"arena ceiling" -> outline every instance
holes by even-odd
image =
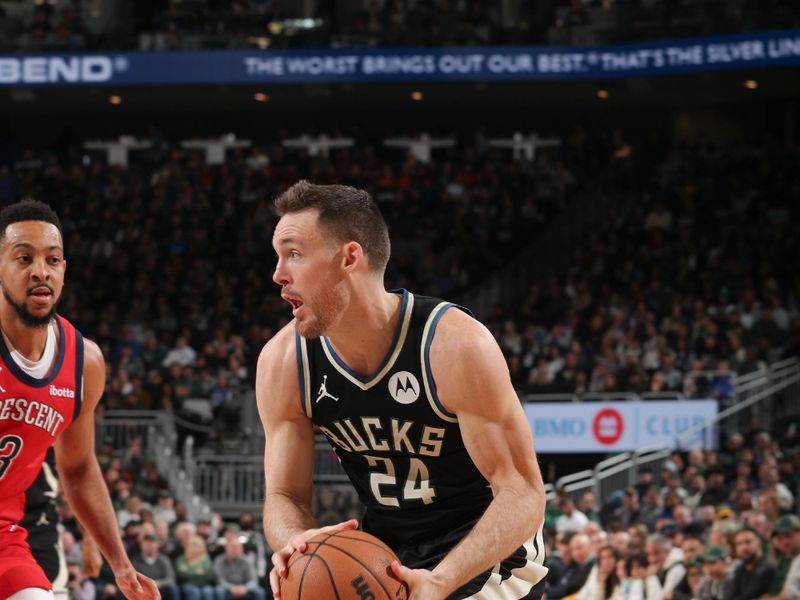
[[[509,109],[520,110],[539,108],[655,107],[671,108],[781,99],[800,99],[800,68],[775,68],[757,70],[588,82],[462,83],[432,84],[368,84],[176,87],[82,87],[16,88],[0,90],[0,114],[10,117],[35,114],[41,117],[49,115],[175,114],[241,111],[263,114],[278,111],[374,110],[384,111],[442,109]]]

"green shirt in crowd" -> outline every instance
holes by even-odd
[[[792,559],[792,558],[784,554],[782,554],[778,560],[777,559],[775,574],[771,582],[767,593],[774,596],[780,593],[783,587]]]
[[[175,562],[175,567],[177,578],[180,584],[189,584],[198,586],[209,585],[216,585],[216,581],[211,562],[207,554],[199,559],[191,562],[187,559],[185,555],[180,555]]]

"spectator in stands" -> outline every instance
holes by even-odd
[[[693,523],[691,512],[686,506],[680,504],[673,509],[673,518],[675,525],[679,532],[685,533],[687,528]]]
[[[728,593],[723,600],[748,600],[754,598],[758,598],[767,593],[771,581],[775,574],[775,566],[763,556],[763,541],[756,531],[748,528],[735,532],[734,539],[736,557],[740,562],[734,566],[731,575],[731,584]]]
[[[619,580],[617,573],[617,565],[620,555],[612,546],[602,546],[597,553],[597,561],[593,566],[585,583],[577,595],[576,600],[607,600],[617,591]]]
[[[563,571],[559,580],[556,584],[547,587],[545,593],[547,600],[555,600],[569,596],[576,593],[585,585],[595,563],[595,558],[591,553],[591,545],[589,537],[581,532],[572,536],[569,547],[572,564]]]
[[[649,488],[654,485],[654,476],[653,471],[648,467],[641,468],[637,474],[637,483],[633,486],[637,493],[640,500],[642,499]]]
[[[184,554],[189,540],[192,536],[197,534],[197,527],[194,523],[187,521],[182,521],[177,523],[174,529],[173,536],[175,542],[172,548],[167,554],[174,564],[178,557]]]
[[[155,519],[165,522],[169,527],[175,522],[176,518],[174,503],[175,503],[174,499],[168,490],[163,489],[158,492],[156,504],[153,508],[153,514]]]
[[[628,532],[630,536],[630,551],[636,553],[645,551],[646,542],[648,534],[648,528],[644,523],[640,522],[629,527]]]
[[[699,589],[696,593],[697,600],[721,600],[729,595],[730,580],[727,576],[729,568],[728,555],[725,547],[717,545],[711,545],[705,551],[703,555],[703,569],[704,577]]]
[[[756,531],[762,540],[768,540],[773,531],[773,524],[768,521],[765,514],[754,510],[750,510],[751,506],[749,504],[747,510],[739,513],[739,520],[742,527],[746,528],[750,528]]]
[[[168,351],[162,362],[163,367],[168,368],[176,364],[182,367],[187,367],[193,365],[197,356],[197,352],[189,345],[186,336],[178,336],[174,347]]]
[[[660,355],[660,367],[657,372],[661,374],[663,378],[663,390],[682,391],[683,373],[675,367],[673,354],[667,351]]]
[[[597,560],[597,586],[592,600],[607,600],[618,595],[621,590],[622,580],[625,574],[625,565],[621,554],[616,550],[610,546],[601,547]]]
[[[180,600],[180,592],[176,582],[175,573],[169,558],[160,552],[160,543],[158,537],[153,533],[148,533],[143,538],[141,544],[141,555],[133,558],[132,562],[135,568],[140,572],[153,579],[157,584],[162,597],[166,600]]]
[[[693,510],[697,509],[701,505],[706,489],[706,481],[704,476],[699,472],[694,474],[688,482],[687,489],[687,496],[683,501],[684,504],[688,509]]]
[[[596,557],[600,549],[608,544],[608,534],[600,525],[600,524],[593,521],[588,521],[581,532],[589,537],[590,543],[590,554],[595,557]]]
[[[688,495],[686,491],[682,486],[682,482],[678,466],[675,464],[673,459],[665,462],[662,469],[661,476],[663,485],[661,491],[662,497],[664,498],[665,512],[670,511],[668,516],[672,516],[672,512],[677,505],[673,505],[668,500],[670,497],[670,492],[674,492],[673,501],[679,503]]]
[[[135,520],[128,520],[123,529],[122,537],[124,546],[128,555],[131,557],[138,555],[140,551],[139,540],[141,532],[142,522],[137,519]]]
[[[708,533],[716,518],[716,510],[714,506],[710,504],[704,504],[697,508],[696,513],[698,517],[697,521],[702,528]]]
[[[614,513],[614,519],[626,527],[637,522],[641,511],[639,501],[639,494],[635,488],[628,488],[624,491],[622,505]]]
[[[156,335],[151,332],[147,336],[144,346],[139,356],[147,373],[161,367],[167,353],[167,350]]]
[[[725,475],[722,469],[718,468],[710,468],[706,473],[706,491],[703,497],[707,502],[715,505],[719,505],[727,501],[729,494],[729,489],[725,482]]]
[[[664,510],[662,503],[662,496],[657,487],[653,486],[648,488],[643,497],[643,506],[639,514],[638,521],[645,524],[649,530],[654,530],[656,521],[663,514]]]
[[[580,495],[580,502],[579,511],[585,515],[589,521],[596,523],[600,523],[600,516],[596,506],[594,494],[590,491],[587,491]]]
[[[621,530],[617,531],[613,531],[609,536],[610,545],[615,549],[620,557],[626,557],[631,551],[631,535],[625,530]]]
[[[77,560],[67,560],[68,579],[67,586],[70,600],[95,600],[97,591],[95,583],[84,575],[81,565],[81,561]]]
[[[773,532],[774,547],[778,552],[774,575],[769,585],[766,598],[770,600],[782,600],[781,593],[785,585],[790,566],[795,559],[800,555],[800,518],[796,515],[783,515],[778,519]]]
[[[209,557],[204,539],[199,535],[191,534],[186,543],[184,552],[175,560],[175,569],[178,582],[185,600],[214,600],[216,580],[211,561]]]
[[[686,568],[687,572],[685,580],[689,591],[684,593],[676,590],[673,599],[678,600],[681,598],[695,600],[699,600],[699,596],[707,582],[704,575],[703,570],[704,563],[702,557],[697,557],[690,560],[686,561]]]
[[[267,548],[266,541],[262,533],[255,528],[256,521],[254,514],[250,512],[242,512],[239,517],[238,523],[240,530],[240,541],[242,541],[245,552],[252,560],[259,577],[267,575]],[[336,518],[341,519],[341,512],[339,512]]]
[[[800,596],[800,554],[794,558],[791,564],[785,580],[784,586],[781,592],[781,600],[797,600]]]
[[[567,496],[560,503],[558,507],[562,514],[556,519],[555,526],[557,532],[560,533],[570,531],[581,531],[588,521],[588,517],[583,513],[577,509],[574,500]]]
[[[117,519],[120,526],[123,530],[130,521],[141,521],[142,500],[139,496],[135,495],[129,497],[124,509],[117,511]]]
[[[569,543],[575,532],[568,532],[557,534],[551,529],[551,534],[550,539],[554,540],[553,547],[550,552],[546,554],[545,565],[549,568],[546,580],[547,585],[550,586],[557,584],[566,569],[572,568],[573,562],[569,550]],[[545,531],[546,542],[548,538]]]
[[[735,385],[734,379],[736,374],[731,371],[728,361],[724,360],[717,361],[715,372],[706,390],[706,394],[711,398],[722,399],[730,398],[733,394]]]
[[[760,485],[762,491],[774,491],[777,497],[779,507],[781,511],[787,511],[791,510],[794,504],[794,495],[788,487],[781,481],[776,461],[770,456],[769,460],[763,459],[758,468]]]
[[[691,600],[695,594],[695,590],[699,582],[697,579],[699,575],[702,575],[702,565],[704,546],[702,539],[697,534],[690,534],[685,536],[681,544],[681,549],[683,556],[683,561],[687,571],[684,577],[675,588],[672,596],[672,600]],[[696,562],[699,561],[699,565],[695,564],[695,572],[690,575],[689,570],[690,565]]]
[[[243,546],[235,536],[227,539],[224,552],[214,560],[213,567],[217,582],[217,598],[221,600],[231,600],[235,598],[245,598],[249,600],[264,600],[265,592],[259,585],[254,565],[243,556]]]
[[[68,530],[65,530],[60,533],[60,539],[64,554],[65,559],[75,562],[81,563],[83,559],[81,545],[75,538],[72,532]]]
[[[134,493],[138,495],[144,501],[148,503],[147,510],[152,511],[152,507],[148,504],[156,502],[160,491],[168,489],[167,483],[159,473],[153,461],[149,460],[144,460],[142,468],[142,473],[135,482],[134,487]]]
[[[624,566],[620,584],[620,597],[626,600],[639,600],[646,597],[645,581],[647,576],[648,562],[648,558],[644,552],[635,552],[630,554],[622,561]]]
[[[196,533],[202,537],[206,543],[207,547],[216,542],[217,536],[211,521],[206,519],[200,519],[196,524]]]
[[[685,575],[686,571],[682,561],[683,557],[681,550],[673,546],[669,539],[659,534],[653,534],[648,537],[645,549],[648,561],[648,576],[646,580],[646,593],[648,598],[660,598],[667,594],[672,594]]]

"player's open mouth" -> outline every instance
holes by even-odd
[[[297,299],[283,295],[283,299],[291,305],[293,309],[293,315],[303,306],[303,302]]]
[[[52,296],[52,292],[49,287],[41,286],[35,288],[29,292],[29,296],[30,296],[39,303],[43,303],[48,301]]]

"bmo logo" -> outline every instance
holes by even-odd
[[[647,400],[643,402],[635,401],[606,402],[599,404],[588,402],[526,402],[524,409],[534,436],[538,453],[562,453],[626,451],[655,447],[665,447],[674,448],[679,442],[681,448],[700,447],[714,450],[718,444],[716,428],[703,425],[714,423],[718,413],[717,402],[697,399],[689,402]],[[693,426],[698,433],[692,436]]]
[[[542,418],[534,420],[533,431],[536,438],[580,438],[585,436],[587,426],[584,418]]]
[[[620,412],[612,408],[606,408],[599,411],[594,417],[592,429],[594,435],[598,442],[604,445],[613,445],[622,437],[624,430],[624,420]]]

